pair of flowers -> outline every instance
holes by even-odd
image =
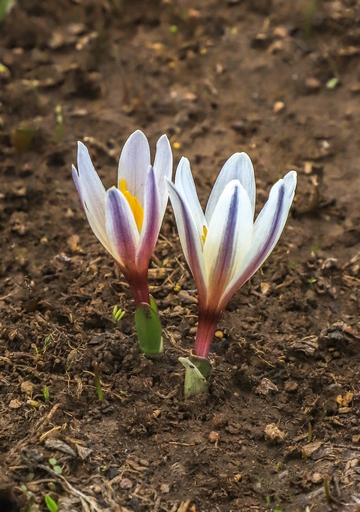
[[[164,134],[157,142],[154,164],[151,165],[149,144],[144,134],[137,129],[129,138],[125,144],[119,160],[117,186],[106,191],[92,164],[87,148],[80,141],[78,145],[78,170],[73,166],[73,178],[90,226],[97,238],[118,263],[129,285],[136,304],[139,319],[135,318],[138,334],[150,331],[150,339],[161,334],[161,327],[151,330],[158,320],[156,306],[149,294],[148,281],[148,267],[159,233],[169,194],[174,212],[182,248],[196,283],[198,294],[198,327],[193,355],[201,359],[208,357],[213,336],[221,314],[234,294],[260,267],[272,251],[278,240],[284,227],[294,195],[296,184],[296,171],[291,171],[273,186],[267,202],[254,223],[255,200],[256,190],[253,166],[247,153],[236,153],[227,160],[220,172],[212,190],[204,213],[198,199],[188,159],[182,157],[176,172],[175,183],[171,182],[173,162],[171,148],[167,138]],[[151,339],[139,344],[144,353]],[[152,344],[155,352],[161,349],[157,342]]]

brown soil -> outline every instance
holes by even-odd
[[[355,511],[360,509],[360,326],[359,322],[360,244],[360,8],[356,0],[319,1],[312,17],[311,1],[259,0],[70,1],[20,0],[0,25],[0,124],[0,222],[1,228],[0,319],[0,511],[46,511],[44,497],[49,494],[63,511],[205,512],[250,511]],[[133,329],[133,306],[128,289],[110,256],[104,251],[87,224],[71,178],[70,165],[76,162],[76,140],[84,140],[107,187],[114,183],[119,152],[127,137],[138,127],[146,133],[153,148],[158,137],[165,132],[173,144],[176,163],[183,154],[189,158],[203,201],[224,161],[236,151],[247,151],[254,163],[258,187],[258,208],[264,203],[272,183],[292,168],[298,171],[299,182],[293,210],[279,244],[265,265],[231,301],[218,327],[223,336],[213,342],[213,371],[210,395],[183,399],[183,369],[177,359],[191,349],[196,328],[196,291],[182,255],[170,206],[165,220],[150,273],[152,290],[161,311],[165,335],[165,354],[154,359],[139,354]],[[95,362],[99,363],[105,398],[98,401],[92,371]],[[118,325],[111,319],[114,304],[127,311]],[[61,476],[53,471],[55,457]],[[45,401],[44,386],[50,391]]]

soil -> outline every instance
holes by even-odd
[[[360,200],[360,6],[356,1],[214,0],[57,0],[19,0],[0,24],[0,224],[1,228],[0,297],[0,508],[1,512],[57,510],[44,502],[49,495],[61,511],[186,512],[269,511],[360,511]],[[127,286],[113,261],[90,231],[71,178],[71,164],[76,162],[76,142],[81,139],[88,146],[95,165],[107,188],[114,183],[118,158],[125,140],[136,128],[145,131],[153,150],[160,134],[169,135],[176,164],[183,154],[189,158],[203,204],[222,165],[235,151],[247,151],[254,164],[257,182],[257,211],[264,204],[272,184],[292,168],[299,172],[296,199],[280,242],[260,271],[232,299],[220,322],[211,355],[213,369],[209,394],[183,399],[184,370],[177,358],[191,351],[196,330],[196,288],[181,251],[173,216],[169,205],[150,271],[151,290],[159,307],[165,334],[165,351],[160,357],[148,358],[139,353],[134,332],[133,303]],[[99,363],[104,399],[98,400],[94,383],[94,363]],[[117,324],[111,313],[116,304],[127,312]]]

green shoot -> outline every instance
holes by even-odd
[[[329,79],[327,83],[326,84],[326,88],[331,89],[332,89],[336,88],[339,83],[339,79],[335,77],[334,77],[330,79]]]
[[[64,134],[63,121],[62,109],[61,105],[57,105],[55,108],[56,124],[55,138],[57,143],[60,143],[63,139]]]
[[[2,22],[7,14],[10,10],[14,4],[15,3],[11,0],[0,0],[0,23]]]
[[[309,443],[312,441],[313,435],[313,431],[311,422],[309,422],[308,427],[308,434],[307,438]]]
[[[50,395],[49,388],[45,385],[43,389],[43,394],[45,402],[48,402],[50,398]]]
[[[305,31],[304,29],[305,38],[310,38],[312,29],[313,20],[318,1],[319,0],[310,0],[308,8],[306,14]]]
[[[45,503],[49,512],[57,512],[58,510],[58,506],[56,502],[49,496],[51,495],[45,495],[44,500],[45,498]]]
[[[328,503],[330,503],[332,499],[330,491],[329,483],[329,479],[328,474],[325,474],[323,478],[323,482],[326,499]]]
[[[186,398],[193,395],[208,392],[208,386],[207,377],[209,376],[211,368],[210,362],[206,359],[202,360],[198,359],[197,362],[194,357],[190,358],[179,357],[178,359],[185,368],[184,396]],[[207,368],[204,368],[206,364]]]
[[[158,314],[156,305],[152,297],[150,299],[150,304],[142,303],[136,308],[135,315],[135,322],[138,338],[139,345],[141,352],[148,355],[153,354],[158,354],[163,352],[162,331],[162,326]]]
[[[10,136],[11,142],[13,146],[18,153],[23,153],[29,150],[32,142],[35,135],[35,131],[32,127],[24,126],[20,126],[12,131]]]
[[[54,458],[50,458],[49,460],[49,464],[51,465],[54,472],[60,475],[62,474],[62,469],[58,464],[56,459]]]
[[[94,363],[94,377],[95,385],[97,393],[98,399],[101,400],[103,399],[103,393],[100,378],[100,371],[98,363]]]
[[[125,311],[121,309],[120,309],[116,304],[113,309],[112,315],[113,317],[114,322],[118,322],[124,317],[125,313]]]

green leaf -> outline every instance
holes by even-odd
[[[50,512],[57,512],[58,510],[58,506],[56,502],[48,495],[45,495],[44,500],[45,498],[45,503],[47,507]]]
[[[151,297],[151,305],[142,302],[137,308],[135,312],[135,322],[140,350],[145,354],[158,354],[163,352],[162,333],[162,326],[158,315],[156,305]]]
[[[334,89],[339,83],[339,79],[335,77],[333,77],[326,83],[326,87],[329,89]]]
[[[207,380],[198,368],[189,358],[179,357],[178,359],[185,368],[184,396],[186,398],[193,395],[201,393],[208,393],[208,384]],[[209,366],[211,364],[208,362]]]

